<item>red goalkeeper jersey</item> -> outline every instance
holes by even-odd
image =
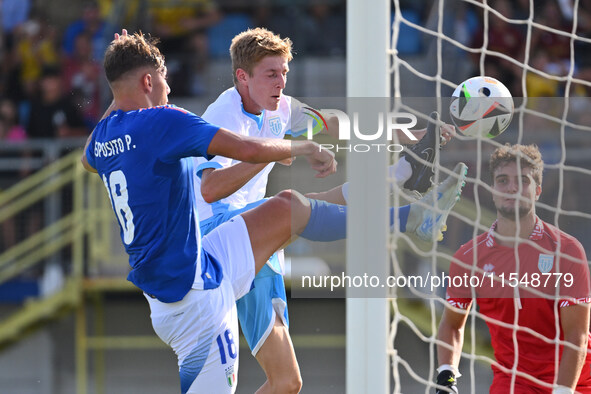
[[[447,290],[447,301],[456,308],[467,309],[475,297],[480,313],[491,319],[487,321],[496,360],[502,366],[509,369],[513,368],[516,348],[518,370],[545,382],[553,383],[559,363],[555,363],[556,345],[556,316],[560,318],[559,309],[576,304],[591,302],[591,290],[588,265],[583,247],[576,239],[555,227],[537,218],[534,231],[526,242],[521,242],[517,248],[499,245],[495,239],[496,221],[488,232],[463,245],[456,253],[450,267],[450,283]],[[506,391],[511,382],[510,376],[493,364],[494,380],[491,390],[500,384],[504,385],[500,392]],[[591,340],[578,388],[591,387],[590,365],[591,361]],[[539,386],[537,390],[531,391],[535,385],[531,380],[517,376],[516,392],[520,392],[519,387],[528,387],[529,392],[552,392]],[[512,333],[516,330],[516,343]],[[564,339],[561,331],[558,338]],[[561,345],[558,354],[562,352]]]

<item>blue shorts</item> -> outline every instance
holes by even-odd
[[[285,286],[282,275],[278,274],[267,265],[265,265],[254,278],[253,285],[250,291],[236,302],[239,320],[244,335],[254,357],[269,335],[276,319],[278,315],[285,326],[289,328],[289,320],[287,307]]]
[[[270,333],[277,316],[279,316],[285,326],[289,328],[289,321],[287,307],[285,286],[282,275],[274,271],[267,263],[254,278],[250,291],[236,302],[238,316],[242,330],[253,355],[256,354]],[[200,225],[202,236],[207,234],[219,225],[227,221],[233,217],[258,206],[266,201],[265,199],[249,204],[241,209],[218,212],[211,217],[201,222]],[[275,267],[279,266],[277,252],[268,261]]]

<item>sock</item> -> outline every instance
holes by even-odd
[[[395,180],[396,184],[400,187],[412,176],[412,168],[410,164],[406,159],[406,157],[402,157],[393,165],[389,166],[388,171],[388,175],[390,178]]]
[[[348,196],[349,186],[349,182],[345,182],[342,186],[342,189],[341,189],[343,197],[346,203],[348,203]]]
[[[411,206],[410,205],[406,205],[398,208],[398,218],[401,232],[406,232],[406,227]],[[395,208],[390,208],[390,227],[392,228],[394,225],[394,209],[397,209]]]
[[[314,241],[320,241],[325,242],[338,240],[346,238],[346,207],[344,206],[313,199],[309,199],[311,208],[311,214],[307,225],[300,235],[300,237]]]
[[[347,207],[318,200],[310,199],[311,211],[310,218],[307,225],[300,235],[303,238],[314,241],[328,242],[346,238],[346,221]],[[394,209],[398,209],[398,218],[401,232],[406,232],[406,226],[410,210],[410,205],[397,208],[390,208],[390,227],[394,226]]]

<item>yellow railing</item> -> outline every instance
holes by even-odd
[[[84,235],[83,206],[84,180],[79,163],[80,152],[75,152],[48,166],[20,182],[11,188],[0,193],[0,223],[25,211],[35,204],[40,203],[66,186],[72,188],[72,208],[71,212],[17,244],[0,253],[0,284],[5,282],[34,268],[42,268],[46,261],[65,247],[71,247],[71,255],[72,263],[62,286],[53,295],[26,301],[18,311],[0,321],[0,345],[19,339],[28,328],[49,317],[65,307],[73,307],[79,303],[83,267],[84,247],[83,249]],[[61,204],[58,198],[56,204]]]
[[[76,311],[76,393],[83,394],[87,392],[87,356],[90,349],[96,350],[98,362],[102,356],[102,351],[123,342],[123,347],[130,342],[126,340],[114,342],[95,326],[96,336],[90,336],[86,324],[86,299],[89,294],[97,311],[102,306],[100,292],[112,290],[138,290],[125,280],[128,264],[126,256],[118,239],[119,233],[102,183],[97,175],[86,172],[80,163],[82,151],[76,150],[43,168],[5,191],[0,192],[0,223],[25,212],[35,205],[44,204],[45,211],[55,209],[54,220],[21,242],[0,252],[0,285],[33,269],[41,273],[48,260],[55,259],[64,270],[64,278],[62,286],[51,294],[42,294],[37,298],[26,300],[16,312],[0,320],[0,346],[20,339],[32,328],[56,316],[63,310]],[[162,345],[157,336],[135,338],[136,346],[150,348]],[[103,363],[95,363],[97,393],[104,393]],[[63,205],[62,193],[69,188],[72,201],[65,214],[59,214]],[[71,262],[66,267],[59,254],[65,248],[69,248]]]

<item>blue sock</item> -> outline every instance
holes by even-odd
[[[318,200],[310,199],[311,211],[310,218],[307,225],[300,235],[300,237],[315,241],[328,242],[346,238],[346,221],[347,207]],[[405,232],[410,209],[410,205],[397,208],[401,232]],[[390,208],[390,227],[392,227],[394,222],[394,208]]]
[[[311,208],[310,218],[307,225],[300,235],[300,237],[314,241],[320,241],[325,242],[338,240],[346,238],[346,215],[347,211],[346,206],[334,204],[323,201],[313,199],[309,199]]]
[[[402,232],[406,232],[406,226],[408,218],[410,211],[410,205],[404,205],[406,206],[399,207],[398,210],[398,218],[400,226],[400,231]],[[390,227],[393,227],[394,223],[394,208],[390,208]]]

